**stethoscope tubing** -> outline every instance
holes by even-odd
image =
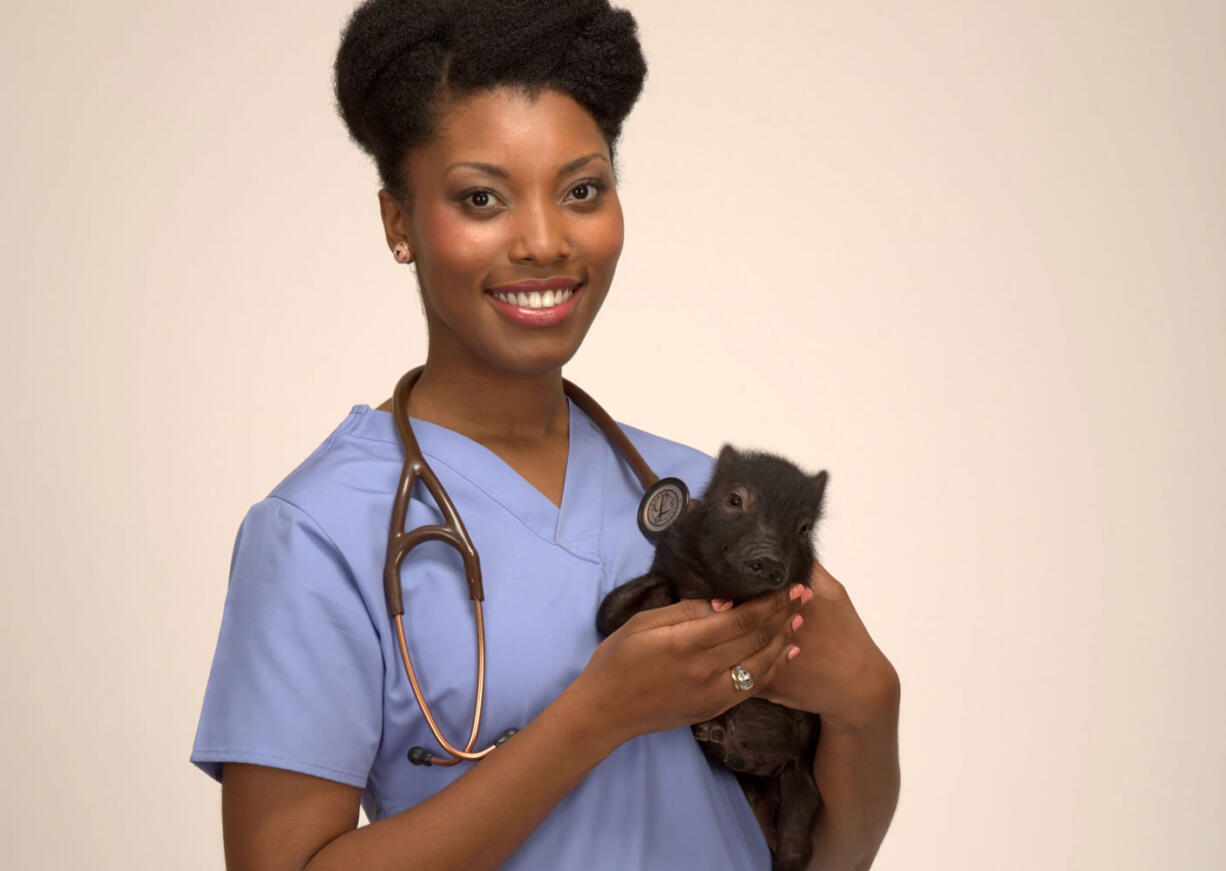
[[[414,697],[433,736],[450,758],[446,759],[430,754],[426,757],[431,765],[450,766],[462,761],[481,759],[494,749],[495,744],[473,753],[480,726],[483,708],[486,666],[485,638],[483,612],[483,590],[478,554],[456,508],[422,455],[408,420],[407,409],[408,395],[425,367],[419,366],[406,373],[397,384],[393,398],[393,415],[406,456],[393,508],[384,581],[389,613],[394,620],[401,657]],[[462,750],[448,742],[430,710],[411,660],[403,624],[404,609],[400,579],[400,567],[407,553],[418,544],[430,540],[438,540],[450,545],[458,551],[463,561],[476,617],[477,683],[470,733]],[[444,517],[446,525],[429,525],[406,531],[404,525],[413,482],[420,479],[430,493]]]
[[[445,737],[429,709],[412,665],[404,630],[402,615],[395,615],[394,619],[401,656],[414,696],[436,741],[451,758],[446,760],[431,754],[429,764],[439,766],[451,766],[463,761],[477,761],[496,749],[497,744],[493,744],[479,751],[473,752],[482,716],[485,675],[485,655],[483,609],[481,600],[474,600],[477,634],[477,689],[471,728],[466,744],[462,750],[455,748]]]
[[[423,456],[408,419],[408,396],[425,367],[421,365],[406,372],[396,384],[392,402],[392,414],[406,456],[393,504],[384,571],[384,587],[389,613],[394,623],[403,666],[412,691],[432,735],[450,759],[444,759],[416,746],[408,756],[413,763],[446,766],[484,758],[516,730],[506,730],[491,746],[474,751],[482,716],[485,691],[486,659],[482,577],[478,553],[452,501]],[[444,542],[457,550],[462,559],[475,614],[477,665],[477,684],[470,732],[462,750],[447,740],[429,708],[411,660],[403,623],[404,608],[400,576],[402,561],[412,548],[430,539]],[[563,378],[564,392],[585,412],[636,473],[646,492],[640,507],[640,526],[649,531],[645,521],[651,501],[662,488],[678,492],[681,512],[690,507],[684,483],[675,478],[661,479],[657,477],[618,425],[588,394]],[[411,530],[404,530],[412,486],[419,479],[436,502],[445,523],[427,525]]]

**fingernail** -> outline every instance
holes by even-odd
[[[790,660],[800,653],[800,649],[796,646],[792,646],[787,655],[787,659]]]
[[[800,628],[803,623],[803,617],[800,615],[795,615],[791,622],[791,626],[794,631]]]
[[[732,603],[728,600],[722,599],[712,599],[711,604],[714,610],[719,611],[724,611],[731,607]]]
[[[789,593],[789,598],[792,600],[799,598],[802,594],[805,588],[800,584],[796,584],[791,589]]]
[[[808,588],[804,588],[802,596],[802,604],[806,604],[814,598],[814,594],[812,590]]]

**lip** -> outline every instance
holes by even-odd
[[[582,283],[581,280],[564,277],[556,277],[545,280],[527,280],[519,282],[493,286],[487,289],[491,291],[507,293],[508,292],[522,292],[543,291],[549,289],[555,290],[578,287]]]
[[[494,288],[485,292],[489,301],[502,316],[519,325],[529,327],[550,327],[565,321],[575,309],[577,301],[587,286],[580,283],[574,290],[570,298],[564,302],[547,309],[534,309],[504,302],[494,295]],[[541,289],[541,283],[523,288],[524,292]],[[504,285],[508,293],[513,288],[520,291],[520,285]],[[571,287],[574,282],[569,282],[561,288]]]

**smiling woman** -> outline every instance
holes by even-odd
[[[614,148],[646,73],[632,16],[602,0],[462,2],[371,0],[353,12],[335,62],[338,107],[354,140],[374,157],[382,180],[378,201],[387,244],[397,262],[414,265],[429,338],[425,366],[413,390],[373,408],[358,404],[311,455],[246,514],[235,543],[223,621],[191,759],[222,784],[225,850],[231,868],[480,868],[736,869],[768,867],[770,850],[735,777],[708,764],[687,728],[761,692],[830,718],[828,749],[814,766],[827,805],[814,831],[821,868],[867,867],[884,833],[896,794],[896,680],[833,579],[817,575],[814,594],[770,594],[729,609],[693,600],[637,615],[601,643],[594,616],[606,593],[649,566],[653,549],[635,521],[641,490],[595,422],[565,394],[561,369],[577,352],[610,290],[624,241]],[[385,540],[404,456],[395,416],[404,416],[482,557],[489,660],[484,722],[473,740],[483,748],[511,724],[521,729],[477,763],[412,766],[438,745],[406,679],[384,595]],[[464,564],[441,541],[426,541],[400,567],[406,636],[442,734],[461,735],[473,710],[475,660]],[[655,471],[700,491],[713,470],[710,455],[622,424],[625,435]],[[802,607],[840,647],[810,661],[796,653]],[[440,510],[427,493],[412,492],[405,528],[440,523]],[[753,682],[731,680],[734,667],[753,675]],[[372,823],[357,829],[359,802]]]
[[[590,113],[569,95],[551,90],[533,95],[519,88],[503,86],[449,103],[440,118],[438,136],[408,153],[402,166],[412,198],[408,206],[385,188],[379,198],[389,249],[405,243],[416,264],[429,333],[428,366],[412,399],[436,403],[439,369],[471,357],[483,368],[529,376],[558,372],[578,349],[608,293],[623,244],[623,217],[614,181],[608,143]],[[489,405],[472,406],[471,416],[488,422]]]

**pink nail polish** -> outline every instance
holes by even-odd
[[[791,622],[791,626],[794,631],[800,628],[803,623],[803,617],[799,614],[794,616],[793,620]]]
[[[815,595],[811,589],[804,588],[802,595],[802,604],[806,604],[813,599]]]
[[[799,598],[802,594],[805,588],[799,584],[795,584],[789,592],[789,598],[792,600]]]
[[[794,646],[787,652],[787,659],[790,660],[799,654],[800,650],[798,646]]]

